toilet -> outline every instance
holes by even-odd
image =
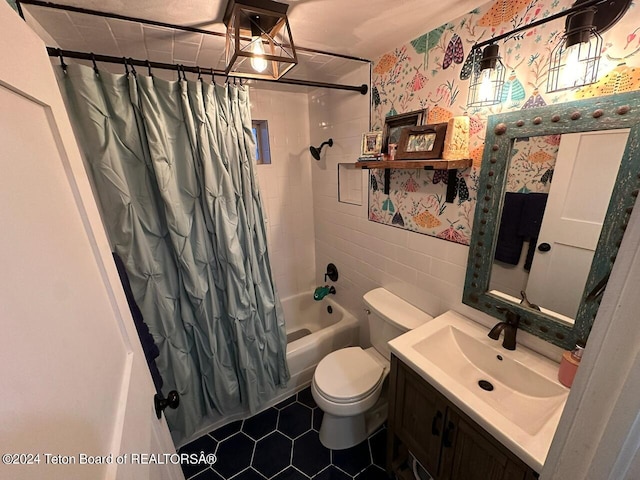
[[[387,342],[398,336],[423,324],[434,318],[383,288],[377,288],[366,293],[363,297],[367,310],[370,340],[372,347],[364,349],[360,347],[348,347],[337,350],[329,354],[320,361],[313,375],[311,390],[314,399],[324,414],[319,434],[321,443],[327,448],[337,450],[346,449],[362,442],[385,421],[387,416],[386,381],[390,368],[390,350]]]

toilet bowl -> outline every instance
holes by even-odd
[[[365,349],[358,347],[349,347],[332,352],[320,361],[314,373],[311,390],[314,399],[324,414],[319,434],[321,442],[325,447],[336,450],[345,449],[358,444],[363,441],[385,421],[387,412],[386,391],[386,380],[390,367],[390,352],[387,342],[395,337],[432,319],[432,317],[382,288],[378,288],[365,294],[372,347]]]
[[[384,416],[366,415],[379,400],[382,392],[384,382],[389,372],[389,362],[372,348],[365,350],[360,347],[350,347],[335,351],[325,357],[317,366],[312,382],[311,390],[315,401],[324,414],[320,434],[320,441],[329,449],[346,449],[359,443],[386,420]]]

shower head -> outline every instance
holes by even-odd
[[[314,159],[316,160],[320,160],[320,150],[317,148],[313,146],[310,146],[310,152]]]
[[[324,142],[318,147],[310,146],[309,150],[311,154],[315,160],[320,160],[320,156],[322,149],[324,145],[328,145],[330,147],[334,146],[333,145],[333,140],[330,138],[329,140]]]

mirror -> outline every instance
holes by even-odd
[[[578,338],[587,338],[640,185],[640,93],[635,92],[489,116],[463,299],[465,303],[503,321],[506,308],[521,316],[520,328],[564,348],[572,348]]]
[[[629,129],[611,130],[519,138],[514,139],[507,174],[501,215],[498,225],[498,234],[490,278],[489,291],[512,302],[534,305],[560,321],[570,324],[574,323],[582,297],[628,137]]]

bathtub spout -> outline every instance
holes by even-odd
[[[319,301],[320,301],[326,296],[330,294],[335,294],[336,290],[334,286],[324,285],[326,286],[320,286],[315,289],[314,294],[314,300]]]

